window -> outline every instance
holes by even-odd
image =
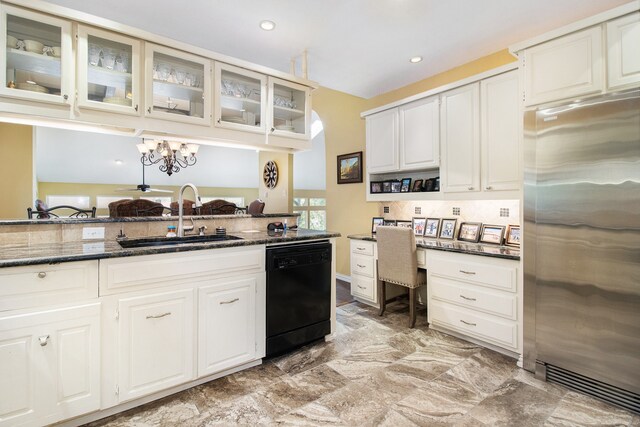
[[[293,202],[294,208],[293,212],[301,215],[298,219],[298,227],[316,230],[326,230],[326,198],[308,197],[294,197]]]
[[[108,209],[109,202],[110,203],[116,201],[126,199],[126,200],[130,200],[134,199],[132,197],[116,196],[98,196],[97,195],[96,200],[97,209]]]
[[[169,208],[172,201],[172,197],[168,196],[170,197],[140,197],[140,199],[143,199],[152,201],[157,203],[161,203],[162,205]]]
[[[48,207],[52,207],[64,205],[71,206],[81,209],[90,209],[90,196],[77,196],[55,195],[47,195],[46,198],[46,203]]]
[[[204,203],[212,201],[217,199],[221,199],[231,203],[233,203],[238,207],[245,207],[245,201],[244,197],[222,196],[209,196],[205,197],[201,197],[201,201]]]

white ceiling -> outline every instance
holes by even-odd
[[[629,0],[185,0],[50,0],[50,2],[96,15],[200,47],[288,72],[291,58],[307,48],[309,60],[309,78],[323,86],[367,98],[395,89],[505,48],[509,45],[622,4]],[[265,19],[276,21],[276,30],[269,32],[262,31],[257,24]],[[424,56],[424,62],[411,65],[407,59],[416,55]]]

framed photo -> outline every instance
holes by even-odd
[[[438,218],[427,218],[426,221],[424,233],[424,236],[427,237],[437,238],[440,225],[440,219]]]
[[[381,193],[383,192],[382,183],[383,182],[377,181],[374,181],[370,182],[370,193]]]
[[[430,178],[431,179],[426,179],[423,186],[423,191],[428,192],[432,192],[433,190],[434,183],[434,179]]]
[[[386,226],[396,226],[397,221],[395,220],[386,220],[386,219],[383,221],[383,225]]]
[[[384,218],[382,217],[373,217],[372,220],[372,226],[371,233],[374,234],[376,233],[376,230],[379,225],[383,225],[384,223]]]
[[[482,225],[481,223],[464,222],[460,224],[460,228],[458,234],[458,240],[476,243],[479,239]]]
[[[455,231],[456,227],[457,219],[442,219],[442,223],[439,235],[439,239],[448,239],[453,240],[455,236]]]
[[[396,222],[396,226],[399,227],[412,228],[412,223],[411,221],[401,220],[397,220]]]
[[[414,181],[412,189],[412,192],[420,192],[422,191],[423,181],[422,179],[418,179]]]
[[[415,235],[418,236],[423,236],[425,232],[426,220],[426,218],[415,217],[413,218],[412,219],[412,227]]]
[[[401,181],[391,181],[391,192],[394,193],[400,193],[402,184]]]
[[[411,188],[411,178],[403,178],[401,181],[401,188],[400,192],[410,192]]]
[[[337,184],[358,183],[363,182],[362,163],[362,151],[337,156]]]
[[[482,231],[481,235],[480,242],[484,243],[495,244],[499,245],[502,244],[502,240],[504,235],[505,226],[493,225],[482,225]]]
[[[383,182],[382,183],[382,192],[385,193],[390,193],[391,191],[391,181],[385,181]]]
[[[521,230],[519,225],[509,225],[506,232],[505,240],[505,244],[509,246],[515,246],[519,247],[521,238]]]

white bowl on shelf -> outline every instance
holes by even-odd
[[[25,48],[28,51],[34,53],[38,53],[42,54],[44,46],[43,43],[33,40],[24,40]]]
[[[59,58],[61,55],[61,47],[59,46],[54,46],[53,48],[52,46],[53,55],[54,57]]]
[[[7,47],[15,49],[16,48],[18,43],[18,39],[16,37],[9,35],[7,35],[7,40],[6,45]]]
[[[17,83],[16,86],[17,89],[30,91],[34,92],[45,93],[49,93],[49,90],[45,87],[39,85],[35,83],[23,82],[21,83]]]

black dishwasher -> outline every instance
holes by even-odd
[[[278,355],[325,336],[330,333],[331,299],[331,244],[327,241],[320,242],[293,244],[268,247],[266,251],[266,353],[267,357]]]

